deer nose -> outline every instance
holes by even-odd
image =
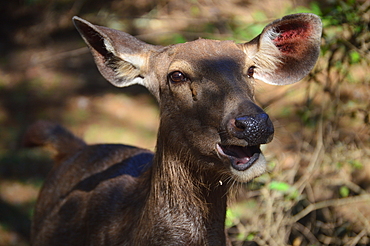
[[[247,140],[248,146],[252,146],[261,144],[265,144],[271,141],[273,137],[274,132],[274,128],[272,123],[269,117],[266,113],[259,113],[259,114],[243,116],[235,118],[233,135],[237,137],[237,138]]]

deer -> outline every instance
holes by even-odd
[[[237,43],[231,40],[223,41],[199,38],[193,41],[166,46],[148,44],[124,32],[92,24],[80,17],[73,17],[73,22],[92,54],[98,69],[105,79],[117,87],[125,87],[135,84],[143,85],[157,100],[160,113],[160,120],[155,151],[122,144],[99,144],[89,145],[59,124],[41,120],[30,126],[24,137],[26,146],[46,146],[55,150],[55,162],[42,187],[37,200],[32,223],[31,238],[32,246],[53,245],[90,245],[94,246],[103,245],[230,245],[225,228],[226,209],[235,183],[245,183],[266,172],[266,159],[261,151],[261,146],[272,141],[274,133],[274,126],[268,114],[256,104],[254,88],[256,80],[275,85],[288,85],[299,81],[311,71],[319,57],[322,25],[319,17],[308,12],[285,16],[268,24],[258,36],[246,43]]]

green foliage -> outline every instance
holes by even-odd
[[[361,56],[368,55],[369,31],[369,19],[366,13],[368,13],[370,7],[361,1],[343,0],[337,0],[332,5],[322,8],[323,33],[324,43],[322,47],[323,55],[331,55],[331,62],[339,61],[343,64],[354,64],[361,61]],[[339,53],[343,54],[338,56],[339,59],[335,59],[334,55]],[[369,64],[369,59],[364,59],[365,63]]]
[[[349,163],[354,169],[362,169],[363,167],[363,165],[361,161],[357,160],[350,160]]]
[[[341,186],[339,190],[339,192],[342,198],[343,197],[348,197],[350,192],[349,188],[345,186]]]
[[[366,99],[356,96],[354,90],[350,90],[350,84],[354,84],[363,85],[363,89],[370,84],[370,78],[366,75],[362,74],[363,70],[359,67],[369,67],[370,63],[370,55],[369,51],[370,45],[370,20],[369,16],[370,6],[366,1],[338,0],[330,2],[321,2],[311,3],[312,12],[320,15],[323,23],[323,40],[321,48],[321,56],[319,60],[319,64],[313,72],[311,76],[312,80],[316,82],[315,88],[308,86],[306,98],[306,106],[296,110],[305,126],[316,127],[316,123],[322,118],[335,130],[341,127],[342,122],[346,122],[346,124],[357,124],[362,121],[363,123],[368,125],[370,106]],[[326,106],[319,111],[317,101]],[[325,93],[326,99],[316,97]]]
[[[350,61],[349,59],[350,64],[355,64],[360,62],[361,60],[361,56],[359,52],[354,50],[350,51],[349,55]]]
[[[268,188],[271,190],[277,191],[281,193],[288,199],[297,200],[295,199],[299,198],[299,193],[295,187],[285,182],[279,181],[273,181],[269,184]]]
[[[284,182],[272,181],[269,186],[269,189],[278,191],[283,192],[288,192],[288,191],[291,187],[290,185]]]
[[[233,212],[229,207],[226,212],[226,217],[225,224],[226,228],[230,228],[234,225],[234,221],[236,217]]]

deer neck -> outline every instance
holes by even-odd
[[[186,151],[176,150],[168,143],[163,143],[157,142],[157,148],[158,150],[154,158],[151,173],[151,186],[146,205],[144,210],[143,219],[152,224],[153,232],[153,236],[160,236],[166,244],[173,242],[177,245],[218,245],[225,241],[224,226],[227,198],[226,194],[228,189],[226,185],[220,185],[218,177],[210,172],[203,171],[196,166],[204,164],[194,160]],[[171,146],[171,148],[166,148],[166,146]],[[153,245],[157,244],[153,241]]]

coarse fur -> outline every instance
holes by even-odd
[[[321,25],[320,19],[312,14],[294,14],[268,24],[259,36],[247,43],[237,44],[232,41],[222,41],[199,39],[191,42],[163,47],[146,44],[126,33],[92,24],[78,17],[73,18],[76,27],[87,44],[102,75],[115,86],[122,87],[137,84],[145,86],[158,100],[160,111],[160,122],[155,153],[137,147],[115,144],[89,145],[59,125],[45,121],[39,121],[29,128],[25,136],[25,145],[30,146],[48,146],[56,151],[56,161],[39,195],[32,224],[31,240],[33,246],[56,245],[111,245],[229,245],[224,228],[227,204],[234,182],[248,182],[266,171],[266,162],[259,145],[271,142],[274,132],[273,125],[267,114],[254,103],[254,79],[277,85],[294,83],[304,77],[315,65],[319,52]]]

